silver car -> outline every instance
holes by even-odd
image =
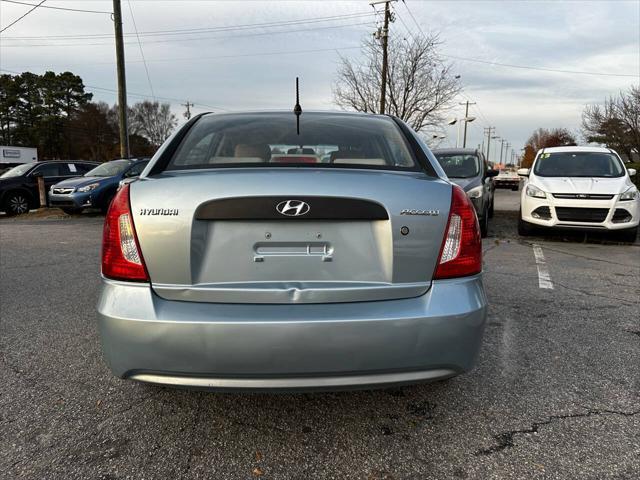
[[[345,113],[303,113],[297,123],[293,113],[244,113],[219,115],[207,114],[193,118],[164,144],[136,182],[120,188],[105,219],[102,258],[103,287],[98,304],[99,323],[105,357],[115,376],[146,382],[203,389],[290,390],[360,388],[426,381],[451,377],[471,369],[478,354],[486,318],[487,302],[482,282],[481,243],[477,215],[461,188],[451,184],[426,145],[401,121],[393,117]]]

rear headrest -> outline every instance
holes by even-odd
[[[364,158],[364,154],[360,151],[352,150],[354,151],[348,150],[340,150],[331,152],[330,159],[330,163],[334,163],[336,159],[351,159]]]
[[[333,160],[333,164],[347,164],[368,165],[376,166],[381,165],[387,165],[386,161],[381,158],[340,158]]]
[[[264,161],[268,161],[271,156],[271,152],[270,147],[266,144],[236,144],[234,151],[234,157],[258,157]]]

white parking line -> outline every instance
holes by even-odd
[[[539,245],[534,244],[532,245],[537,267],[539,283],[539,288],[544,289],[554,289],[553,283],[552,283],[549,271],[546,264],[542,249]]]

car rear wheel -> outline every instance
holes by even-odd
[[[536,228],[530,223],[523,220],[520,211],[519,215],[518,224],[518,234],[521,236],[530,236],[535,234],[536,232]]]
[[[11,192],[6,196],[3,207],[7,215],[11,216],[23,214],[29,212],[29,199],[25,193],[19,192]]]
[[[618,231],[617,235],[620,241],[628,243],[633,243],[635,242],[638,235],[638,227],[633,227],[635,228],[626,229]]]
[[[494,214],[494,199],[492,199],[491,202],[490,206],[488,210],[488,216],[489,218],[493,218]]]

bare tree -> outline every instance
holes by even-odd
[[[147,101],[135,103],[131,108],[129,115],[130,124],[129,133],[141,135],[149,140],[153,146],[158,147],[168,138],[177,124],[177,117],[171,112],[169,103],[163,103]]]
[[[411,38],[411,40],[389,39],[389,58],[386,95],[387,113],[394,115],[405,121],[416,131],[440,129],[444,115],[461,89],[459,81],[452,72],[452,66],[444,62],[437,54],[437,48],[440,43],[437,36]],[[378,113],[381,82],[382,58],[381,46],[372,38],[364,42],[361,61],[342,57],[333,89],[334,101],[341,108],[370,113]]]
[[[538,128],[528,139],[525,146],[525,152],[520,166],[527,168],[531,167],[536,154],[540,149],[561,146],[576,146],[576,141],[575,136],[568,130],[564,128],[556,128],[552,129]]]
[[[589,105],[585,107],[582,117],[582,131],[586,141],[604,144],[615,149],[620,153],[624,153],[630,157],[633,151],[640,153],[640,87],[634,85],[626,92],[622,92],[616,97],[610,97],[601,105]]]

